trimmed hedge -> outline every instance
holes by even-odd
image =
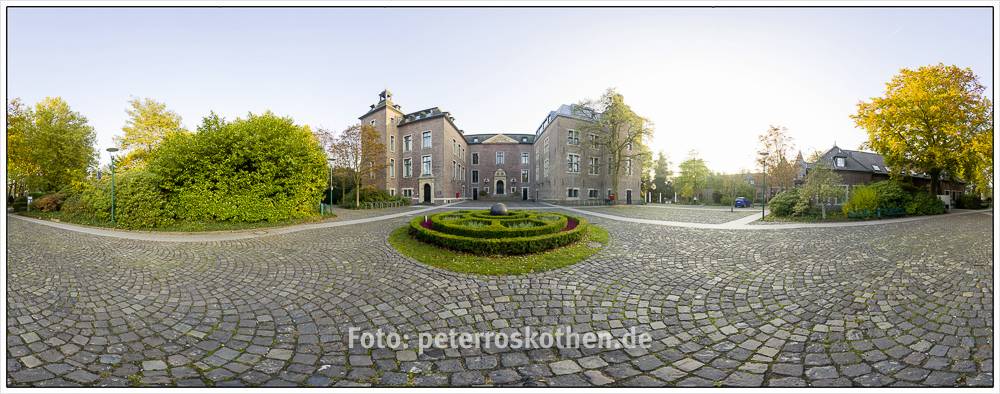
[[[482,255],[512,255],[536,253],[562,246],[578,241],[584,236],[587,223],[585,219],[575,217],[571,218],[577,221],[576,227],[570,230],[541,235],[531,236],[496,238],[481,238],[450,234],[426,228],[422,225],[424,217],[417,217],[410,221],[410,233],[419,240],[449,249]]]
[[[541,214],[529,211],[518,211],[515,215],[497,216],[482,215],[483,211],[473,211],[462,213],[448,212],[436,214],[430,217],[431,225],[434,230],[447,234],[483,238],[495,238],[526,237],[556,233],[566,227],[568,220],[567,216],[550,213]],[[538,225],[531,227],[508,227],[511,223],[530,222]],[[469,222],[488,222],[488,226],[469,226]],[[556,220],[542,220],[546,217],[554,217]]]

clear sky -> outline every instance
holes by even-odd
[[[867,137],[849,118],[859,100],[882,94],[885,82],[901,68],[940,63],[969,67],[992,89],[991,13],[988,8],[849,9],[845,8],[448,9],[324,8],[315,9],[121,8],[60,9],[8,8],[8,98],[19,97],[31,105],[46,96],[62,96],[95,127],[102,152],[122,130],[129,97],[151,97],[182,115],[184,125],[193,130],[212,109],[228,118],[269,110],[292,117],[300,124],[339,130],[351,125],[377,100],[377,93],[387,86],[406,113],[434,106],[450,111],[466,134],[493,132],[533,133],[548,112],[562,104],[597,97],[608,87],[616,87],[636,111],[655,122],[654,151],[664,150],[675,165],[695,149],[714,171],[752,169],[758,135],[771,124],[786,126],[803,154],[837,145],[856,149]]]

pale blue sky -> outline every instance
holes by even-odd
[[[357,121],[386,85],[406,112],[437,106],[452,112],[459,127],[468,132],[533,132],[549,111],[563,104],[598,96],[608,87],[617,87],[636,111],[656,122],[655,150],[665,150],[675,165],[696,149],[713,170],[734,171],[752,167],[758,136],[770,124],[785,125],[803,152],[827,148],[835,141],[844,148],[855,148],[867,138],[848,117],[858,101],[881,94],[885,83],[901,68],[942,62],[971,68],[992,90],[991,9],[921,8],[900,9],[791,8],[501,9],[190,8],[72,9],[8,8],[8,95],[33,103],[46,96],[62,96],[96,128],[102,151],[122,129],[130,96],[155,98],[180,114],[186,127],[193,129],[211,109],[229,118],[269,109],[311,126],[340,130]]]

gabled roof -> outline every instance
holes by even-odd
[[[535,137],[533,134],[507,133],[484,133],[480,134],[475,134],[465,135],[466,142],[471,145],[487,143],[507,143],[530,144],[534,144]],[[512,142],[507,140],[508,138],[514,142]]]
[[[820,162],[825,164],[835,170],[865,172],[879,174],[889,174],[882,156],[876,153],[841,149],[836,145],[822,155],[817,163],[810,163],[809,167]],[[843,157],[845,166],[841,167],[836,166],[835,158]]]
[[[817,162],[809,163],[805,163],[807,169],[815,166],[819,163],[823,163],[835,171],[853,171],[889,175],[892,169],[887,167],[885,163],[884,157],[876,153],[870,152],[849,150],[841,149],[835,145],[822,155]],[[911,173],[906,175],[916,178],[930,179],[929,175],[925,173]],[[835,161],[836,157],[844,157],[845,167],[837,167]],[[948,180],[952,178],[947,174],[942,174],[941,179]],[[955,181],[961,181],[956,178]]]

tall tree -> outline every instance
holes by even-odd
[[[574,106],[574,113],[590,122],[580,127],[582,135],[591,134],[597,135],[597,139],[593,141],[586,140],[590,148],[605,152],[610,168],[610,174],[612,178],[612,189],[618,194],[621,171],[626,169],[628,163],[639,163],[640,167],[645,162],[643,158],[650,153],[645,147],[652,136],[652,123],[634,112],[625,102],[623,96],[613,89],[608,89],[599,100],[586,101]]]
[[[140,165],[146,161],[148,156],[156,146],[160,144],[170,133],[185,131],[181,125],[181,117],[174,112],[167,109],[166,105],[149,98],[142,99],[134,98],[129,101],[128,119],[122,129],[124,135],[116,138],[117,144],[124,150],[128,152],[121,165],[126,167],[133,164]]]
[[[669,197],[672,196],[672,190],[668,190],[668,180],[673,174],[670,168],[670,162],[667,156],[663,151],[659,151],[657,157],[654,167],[654,173],[653,184],[656,185],[656,192]]]
[[[45,192],[58,190],[83,180],[90,169],[96,164],[95,135],[93,128],[88,125],[86,118],[77,112],[72,111],[67,103],[60,98],[47,97],[35,105],[34,110],[27,110],[17,99],[8,104],[8,119],[13,121],[8,127],[8,137],[12,137],[8,152],[8,163],[17,188]]]
[[[771,186],[784,190],[792,187],[796,171],[794,164],[794,159],[790,159],[789,156],[793,148],[792,139],[788,134],[787,128],[778,126],[771,125],[765,132],[758,136],[760,144],[760,152],[766,153],[766,155],[758,156],[757,164],[766,168],[766,175]]]
[[[7,161],[7,190],[8,196],[21,196],[26,190],[26,182],[29,175],[39,171],[31,160],[29,147],[26,143],[32,124],[33,115],[30,107],[25,106],[18,97],[8,102],[7,109],[7,126],[6,135],[7,149],[6,153]]]
[[[697,153],[692,151],[687,159],[679,165],[680,174],[675,180],[675,186],[682,197],[690,199],[700,194],[707,183],[710,175],[710,171],[702,159],[697,157]]]
[[[385,160],[385,146],[382,142],[377,131],[370,125],[354,125],[342,131],[333,144],[331,151],[335,166],[343,167],[350,171],[355,189],[355,206],[360,205],[360,192],[365,178],[375,176],[386,167]]]
[[[905,173],[911,171],[928,173],[931,178],[931,194],[940,194],[940,178],[944,174],[984,184],[991,183],[984,174],[992,169],[992,142],[988,143],[990,154],[985,155],[976,153],[985,150],[985,144],[980,143],[978,151],[976,141],[993,140],[992,102],[984,95],[985,89],[971,69],[950,65],[938,64],[920,67],[915,70],[904,68],[888,82],[883,96],[859,103],[857,113],[851,116],[857,125],[867,131],[869,138],[866,145],[884,157],[888,165]]]
[[[839,197],[844,194],[844,189],[840,186],[843,183],[841,177],[835,172],[825,163],[818,163],[809,170],[802,188],[798,195],[800,200],[796,205],[795,210],[797,214],[801,214],[810,207],[811,201],[815,200],[820,205],[822,218],[826,219],[826,207],[828,199]]]

